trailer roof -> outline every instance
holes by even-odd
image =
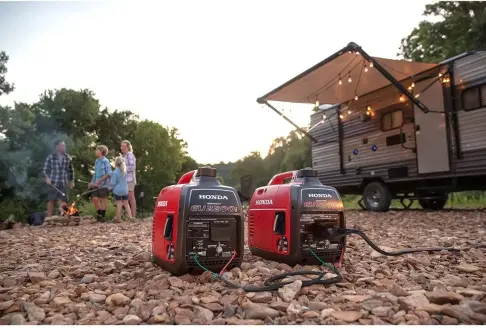
[[[280,86],[256,100],[260,103],[268,101],[276,101],[296,103],[313,103],[317,101],[321,104],[340,104],[350,100],[357,96],[361,96],[390,85],[391,81],[373,67],[370,67],[370,62],[366,60],[359,52],[349,51],[349,45]],[[404,60],[395,60],[376,57],[371,57],[380,65],[396,80],[400,81],[428,70],[441,64],[416,62]],[[351,76],[351,82],[347,81]]]

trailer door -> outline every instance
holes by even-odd
[[[436,82],[429,87],[431,80],[424,81],[415,87],[415,91],[424,90],[420,95],[420,100],[427,108],[435,113],[431,112],[425,113],[414,105],[415,128],[417,155],[418,173],[422,174],[446,172],[450,172],[449,158],[449,154],[446,125],[446,119],[444,111],[444,99],[442,85],[440,80],[436,78]]]

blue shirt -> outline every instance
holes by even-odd
[[[110,175],[110,177],[112,173],[112,169],[110,164],[107,158],[104,157],[96,159],[95,164],[95,170],[93,178],[92,183],[95,183],[106,175]],[[108,187],[109,183],[109,179],[105,179],[101,184],[100,187]]]
[[[116,168],[111,177],[110,184],[111,188],[113,189],[113,193],[118,196],[124,196],[128,195],[128,184],[126,180],[126,174],[124,175],[119,168]]]

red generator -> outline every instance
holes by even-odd
[[[153,220],[152,241],[152,258],[154,262],[173,274],[178,275],[193,272],[200,272],[202,266],[212,271],[220,272],[225,266],[229,269],[240,265],[243,257],[244,243],[244,222],[241,202],[235,189],[227,186],[222,186],[216,178],[216,168],[202,167],[197,170],[189,172],[182,176],[176,185],[169,186],[161,190],[156,201]]]
[[[256,189],[251,199],[248,214],[248,238],[249,248],[252,254],[267,259],[292,265],[316,264],[320,263],[316,256],[328,263],[340,263],[343,256],[346,244],[345,237],[337,236],[328,228],[345,228],[345,220],[343,203],[335,188],[322,185],[317,176],[317,171],[309,168],[296,171],[287,172],[275,175],[266,186]],[[283,183],[289,179],[290,183]]]

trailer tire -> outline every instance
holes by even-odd
[[[430,210],[437,211],[442,210],[446,204],[448,199],[448,194],[444,194],[443,197],[441,197],[434,199],[419,199],[419,203],[422,208],[426,210]]]
[[[388,211],[391,203],[392,197],[391,193],[388,188],[384,183],[377,181],[368,184],[365,188],[363,194],[363,199],[365,206],[368,211],[377,212],[384,212]]]

